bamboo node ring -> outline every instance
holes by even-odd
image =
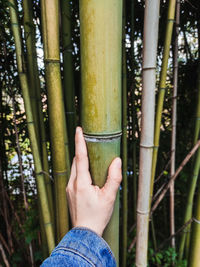
[[[62,171],[64,172],[53,172],[54,175],[59,175],[57,176],[61,175],[65,175],[69,172],[65,171]]]
[[[149,210],[147,211],[143,211],[137,210],[137,214],[138,213],[142,215],[148,215],[149,214]]]
[[[198,224],[200,224],[200,221],[195,218],[193,218],[193,221],[197,223]]]
[[[173,19],[169,19],[166,21],[171,22],[175,22],[175,20]]]
[[[58,59],[45,59],[44,62],[47,63],[59,63],[60,65],[60,60]]]
[[[155,146],[151,145],[140,144],[141,149],[142,148],[153,149],[154,147]]]
[[[53,224],[50,222],[48,222],[43,224],[46,226],[51,225]]]
[[[155,70],[157,68],[155,67],[144,67],[143,66],[142,71],[151,70]]]
[[[84,134],[84,137],[86,141],[91,142],[112,142],[114,140],[121,138],[122,132],[120,132],[115,134],[109,135],[90,135]]]
[[[19,26],[19,23],[11,23],[12,26]]]

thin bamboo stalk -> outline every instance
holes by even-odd
[[[194,167],[193,172],[191,179],[190,187],[189,188],[189,192],[187,196],[187,202],[184,216],[184,220],[183,223],[187,222],[192,217],[193,203],[195,190],[200,168],[200,149],[198,149],[197,155],[195,159]],[[184,251],[185,243],[187,234],[190,229],[190,228],[189,224],[186,229],[184,231],[181,237],[179,252],[179,258],[182,259]]]
[[[40,83],[38,70],[37,59],[35,33],[35,26],[33,21],[32,6],[32,0],[23,0],[24,19],[25,39],[26,43],[27,57],[27,63],[28,77],[31,90],[35,96],[34,106],[33,104],[35,110],[34,121],[37,120],[37,126],[36,128],[37,132],[38,140],[41,150],[41,155],[43,168],[48,198],[49,208],[50,206],[51,219],[54,225],[54,211],[53,204],[52,187],[52,183],[49,174],[48,154],[47,150],[46,141],[46,136],[44,122],[40,92]]]
[[[62,25],[61,23],[62,29],[62,38],[63,60],[63,85],[65,102],[66,116],[67,125],[69,141],[70,158],[73,159],[74,155],[74,140],[76,121],[75,98],[74,72],[73,67],[73,62],[72,53],[73,49],[71,33],[71,18],[70,1],[68,0],[61,0],[61,13]]]
[[[10,267],[10,265],[7,257],[3,247],[1,243],[1,240],[0,243],[0,249],[2,257],[3,260],[6,267]]]
[[[136,254],[136,267],[141,267],[147,266],[148,233],[149,223],[149,207],[150,187],[151,177],[152,155],[153,147],[154,125],[155,94],[156,80],[156,63],[157,47],[158,33],[159,13],[160,1],[147,1],[145,3],[144,30],[143,47],[143,72],[142,83],[143,87],[142,98],[142,110],[141,131],[140,152],[139,175],[138,193],[137,212],[137,231]]]
[[[170,170],[170,174],[171,178],[174,175],[175,171],[175,165],[176,145],[176,130],[177,110],[177,98],[178,78],[178,39],[179,33],[180,13],[180,2],[181,1],[177,0],[176,7],[176,20],[175,35],[174,54],[174,58],[173,65],[174,63],[173,84],[173,93],[172,114],[172,124],[171,145],[171,159]],[[175,227],[174,208],[174,181],[170,187],[170,235],[174,235],[175,233]],[[175,247],[175,235],[171,240],[171,245],[174,249]]]
[[[152,199],[153,191],[154,179],[155,175],[157,160],[158,149],[159,145],[160,133],[161,121],[163,106],[164,98],[166,87],[166,82],[168,63],[169,54],[172,35],[173,27],[175,12],[176,0],[170,0],[169,3],[167,21],[167,25],[165,37],[164,49],[163,56],[161,73],[160,78],[159,91],[157,108],[156,115],[155,123],[154,144],[153,155],[152,168],[151,185],[150,204]]]
[[[36,49],[34,52],[34,45],[35,39],[34,35],[35,35],[33,19],[32,14],[32,9],[31,4],[32,0],[24,0],[23,3],[23,8],[24,14],[23,18],[24,26],[24,30],[26,46],[26,51],[27,69],[27,73],[29,81],[29,92],[31,100],[31,104],[35,126],[37,137],[39,141],[40,139],[40,135],[38,115],[37,101],[37,97],[35,87],[36,76],[35,78],[36,73],[33,72],[35,62],[34,61],[36,57]]]
[[[2,158],[0,158],[0,188],[2,197],[1,198],[1,206],[2,204],[1,213],[3,218],[5,222],[6,230],[7,237],[10,254],[12,255],[14,251],[14,248],[12,234],[12,228],[10,224],[10,217],[8,212],[9,210],[7,205],[6,196],[6,188],[4,182],[3,175],[2,162]]]
[[[104,185],[107,175],[107,169],[113,158],[120,155],[121,118],[121,57],[122,53],[121,49],[122,27],[122,0],[118,1],[112,0],[80,0],[81,52],[82,86],[82,124],[87,144],[90,162],[90,168],[94,183],[100,186]],[[110,222],[106,228],[103,235],[105,239],[109,244],[118,262],[119,240],[119,197],[118,195],[115,205],[113,214]]]
[[[21,184],[22,192],[24,203],[25,210],[28,211],[29,207],[28,208],[28,203],[26,195],[25,187],[24,182],[24,174],[22,160],[22,155],[20,146],[19,142],[19,138],[17,126],[16,119],[16,113],[15,104],[14,95],[12,98],[13,115],[13,120],[15,132],[16,144],[17,152],[19,163],[19,167],[21,178]]]
[[[191,177],[189,183],[188,189],[187,202],[184,217],[184,222],[191,218],[192,216],[193,202],[196,185],[198,177],[196,176],[199,172],[198,167],[198,157],[196,157],[194,162],[193,165],[193,169]],[[197,141],[199,137],[200,127],[200,63],[199,61],[198,66],[197,86],[198,88],[197,103],[196,116],[195,121],[195,125],[194,138],[193,143],[197,142]],[[183,233],[181,237],[179,249],[179,257],[180,261],[183,257],[184,251],[184,248],[186,252],[186,256],[188,256],[190,243],[190,231],[191,227],[189,224],[188,226]]]
[[[24,182],[24,173],[22,161],[22,155],[20,146],[19,141],[19,137],[16,120],[16,113],[15,104],[14,95],[12,98],[13,116],[13,120],[15,132],[16,144],[17,152],[19,163],[19,167],[21,179],[22,195],[23,195],[24,205],[26,213],[27,213],[29,208],[27,199],[26,194]],[[34,262],[33,251],[32,242],[31,242],[27,245],[29,246],[30,258],[30,263],[32,267],[34,267]]]
[[[126,13],[125,6],[125,0],[123,3],[123,27],[122,25],[123,30],[123,34],[122,53],[122,172],[123,180],[122,184],[123,196],[122,220],[123,235],[122,244],[123,249],[122,258],[122,267],[126,267],[127,263],[127,232],[128,210],[128,203],[127,172],[127,74],[126,53],[126,46],[125,48],[126,42],[126,33],[125,29],[126,21],[125,11]]]
[[[178,176],[181,171],[186,164],[187,164],[190,159],[195,153],[199,147],[200,145],[200,140],[199,140],[189,153],[187,155],[181,163],[180,165],[177,169],[174,175],[172,176],[174,177],[171,177],[169,182],[166,186],[161,193],[158,198],[153,205],[151,211],[151,213],[153,213],[161,201],[164,197],[167,191],[170,187],[171,185]]]
[[[189,257],[188,262],[188,266],[193,267],[195,267],[199,266],[200,245],[200,183],[199,185],[197,195],[197,200],[196,204],[194,218],[193,216],[192,230],[190,244]]]
[[[135,100],[135,79],[134,60],[135,56],[134,47],[134,40],[135,34],[134,30],[135,20],[134,14],[135,6],[135,0],[132,0],[131,3],[131,47],[132,67],[133,80],[132,91],[132,132],[133,152],[133,176],[133,216],[134,222],[136,222],[136,218],[137,200],[137,184],[136,165],[136,139],[135,134],[136,126],[135,128],[136,120]]]
[[[15,45],[16,49],[17,65],[20,81],[21,86],[24,100],[26,114],[29,134],[34,160],[34,163],[37,183],[38,195],[40,195],[40,203],[42,211],[43,221],[44,219],[45,230],[47,238],[48,246],[49,254],[55,246],[53,230],[49,209],[47,195],[45,185],[44,176],[42,173],[42,167],[39,150],[38,146],[36,133],[34,125],[33,117],[31,107],[31,103],[29,93],[28,82],[26,70],[24,63],[23,52],[21,40],[20,27],[18,21],[16,4],[14,0],[8,0],[11,20],[12,29],[14,37]]]
[[[62,88],[61,81],[60,62],[59,39],[59,11],[58,0],[41,0],[42,13],[43,35],[45,54],[46,80],[47,86],[48,100],[49,116],[51,140],[52,156],[53,173],[55,185],[56,209],[57,239],[59,241],[66,233],[69,228],[66,193],[65,191],[67,180],[69,176],[70,166],[67,139],[67,135],[64,108]]]
[[[197,102],[197,107],[195,121],[195,125],[194,136],[193,145],[196,144],[197,141],[199,137],[200,127],[200,60],[198,64],[198,68],[197,85],[198,89]],[[199,38],[200,40],[200,35]]]

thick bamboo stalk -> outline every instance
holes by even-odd
[[[69,228],[68,219],[67,203],[65,189],[70,170],[69,153],[67,156],[66,144],[67,136],[65,120],[63,97],[61,81],[60,62],[59,39],[59,11],[58,0],[41,0],[42,13],[43,33],[44,38],[45,58],[46,81],[47,85],[48,101],[49,116],[51,140],[53,172],[55,188],[56,206],[56,214],[57,236],[58,241],[64,236]]]
[[[197,194],[197,200],[195,210],[195,212],[192,225],[192,229],[190,245],[189,255],[188,266],[192,267],[196,267],[199,266],[200,245],[200,183],[199,186]]]
[[[142,97],[142,110],[141,131],[140,152],[138,195],[137,210],[137,231],[136,254],[136,267],[142,267],[147,266],[148,233],[149,223],[149,207],[150,187],[151,177],[152,155],[153,147],[154,125],[155,94],[156,80],[156,63],[157,47],[158,33],[159,13],[160,1],[147,1],[145,3],[144,30],[143,47],[143,71],[142,84],[143,88]]]
[[[37,124],[36,128],[38,140],[39,147],[41,147],[41,154],[42,162],[44,173],[49,205],[52,219],[52,222],[54,222],[54,210],[53,206],[52,185],[51,180],[49,174],[48,155],[46,143],[46,136],[44,122],[42,107],[40,92],[40,83],[38,70],[37,59],[36,47],[35,32],[35,26],[33,21],[32,6],[32,0],[23,0],[24,18],[24,22],[25,36],[27,55],[27,62],[28,78],[30,86],[31,91],[34,95],[34,100],[33,107],[35,111],[34,116],[34,121],[36,120]],[[31,101],[32,103],[32,98]]]
[[[74,139],[76,122],[75,99],[75,91],[74,78],[73,61],[72,54],[73,48],[71,36],[71,18],[70,1],[68,0],[61,0],[61,13],[62,25],[61,23],[62,29],[62,38],[63,60],[63,85],[65,102],[66,116],[67,125],[69,141],[69,147],[71,160],[71,162],[74,156]]]
[[[171,155],[170,174],[171,178],[174,175],[175,171],[175,165],[176,145],[176,130],[177,110],[177,98],[178,78],[178,39],[179,33],[180,13],[180,1],[177,1],[176,6],[176,18],[175,35],[174,54],[174,58],[173,62],[174,66],[173,79],[173,93],[172,114],[172,124],[171,145]],[[174,207],[174,182],[170,187],[170,235],[174,235],[175,233],[175,228]],[[171,240],[171,245],[174,249],[175,247],[175,235]]]
[[[105,183],[108,167],[113,158],[120,155],[121,118],[121,59],[122,17],[122,1],[108,0],[80,0],[80,14],[81,36],[81,58],[82,80],[82,124],[86,139],[89,155],[90,167],[94,183],[101,186]],[[111,247],[118,262],[119,238],[119,198],[117,197],[113,214],[111,220],[104,233],[104,237]]]
[[[155,125],[154,142],[153,157],[152,166],[151,187],[150,202],[151,202],[153,191],[154,180],[156,168],[157,160],[158,149],[159,145],[160,133],[161,121],[163,106],[165,92],[166,86],[166,82],[168,63],[169,54],[172,35],[173,27],[175,12],[176,0],[170,0],[169,3],[167,21],[167,25],[165,37],[164,49],[163,56],[161,73],[160,78],[159,91],[157,109],[156,114]]]
[[[14,0],[9,0],[9,6],[11,21],[12,29],[14,37],[15,44],[16,50],[17,64],[20,81],[21,86],[24,100],[26,114],[29,134],[34,161],[38,193],[40,197],[40,203],[42,211],[42,214],[44,222],[47,239],[49,254],[55,246],[53,230],[50,213],[49,209],[47,196],[43,172],[38,145],[36,133],[34,125],[33,117],[31,107],[31,103],[29,93],[28,82],[26,70],[24,63],[23,56],[23,51],[21,41],[21,37],[17,14],[17,8]]]
[[[122,226],[123,230],[122,245],[123,249],[121,250],[123,251],[122,256],[122,267],[126,267],[127,261],[127,232],[128,210],[128,203],[127,172],[127,120],[127,77],[126,50],[126,42],[125,38],[126,38],[125,24],[126,20],[125,13],[125,2],[124,0],[123,13],[123,41],[122,46],[123,44],[122,51],[122,173],[123,179],[122,183],[123,197],[122,218]]]

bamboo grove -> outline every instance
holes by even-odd
[[[103,236],[110,246],[115,255],[118,266],[157,266],[198,267],[200,251],[200,182],[199,178],[200,162],[200,65],[199,61],[200,45],[200,1],[172,0],[76,0],[0,0],[0,36],[1,40],[0,61],[0,199],[0,266],[39,266],[71,227],[65,188],[70,174],[70,169],[74,154],[74,135],[77,124],[82,126],[89,156],[90,170],[94,183],[101,187],[106,180],[108,167],[115,156],[121,156],[123,165],[123,181],[119,190],[112,217]]]

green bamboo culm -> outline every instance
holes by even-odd
[[[152,198],[154,181],[156,169],[158,151],[160,135],[161,120],[163,107],[165,93],[166,87],[166,82],[168,63],[170,48],[171,41],[172,37],[173,27],[175,14],[176,0],[170,0],[168,8],[167,25],[165,37],[164,48],[162,64],[161,71],[159,89],[157,108],[155,122],[154,143],[153,155],[152,168],[151,182],[150,203]]]
[[[197,85],[198,89],[197,102],[198,100],[197,105],[197,107],[195,121],[195,127],[194,136],[193,145],[195,145],[198,140],[199,136],[200,128],[200,58],[198,64],[198,68]],[[199,38],[200,40],[200,35]],[[199,42],[200,44],[200,41]]]
[[[70,168],[69,155],[67,143],[67,135],[64,110],[64,105],[61,81],[60,62],[59,39],[59,9],[58,0],[41,0],[43,37],[45,56],[45,72],[47,88],[48,105],[50,129],[51,141],[51,150],[54,182],[56,205],[56,218],[57,238],[57,242],[65,235],[69,228],[67,204],[65,188],[66,188],[67,180],[69,176]]]
[[[33,112],[34,119],[37,123],[36,129],[37,133],[39,147],[41,148],[41,155],[43,168],[48,198],[49,205],[51,214],[52,222],[54,222],[54,211],[53,204],[52,187],[52,183],[49,174],[48,153],[46,143],[47,143],[46,138],[45,128],[43,115],[41,98],[40,91],[40,83],[38,69],[37,61],[35,33],[35,26],[33,22],[32,4],[32,0],[23,0],[24,21],[25,39],[26,43],[27,59],[27,71],[28,75],[29,85],[30,92],[33,92],[35,98],[31,98],[32,108],[36,112]]]
[[[199,185],[197,195],[197,199],[194,216],[192,226],[192,230],[190,244],[189,257],[188,262],[188,266],[192,267],[196,267],[199,266],[200,245],[200,183],[197,185]]]
[[[19,22],[18,24],[17,8],[16,4],[14,0],[10,0],[8,1],[11,20],[12,31],[13,31],[15,45],[16,49],[17,65],[20,82],[22,90],[25,107],[25,110],[27,119],[28,129],[34,161],[35,170],[36,176],[37,188],[40,201],[40,205],[42,214],[47,241],[48,247],[48,251],[49,253],[54,249],[55,245],[53,227],[51,220],[51,216],[49,208],[44,176],[43,173],[42,165],[41,161],[39,148],[37,140],[36,132],[33,119],[33,115],[31,107],[31,102],[29,92],[28,80],[26,70],[23,53],[21,36]]]
[[[191,219],[192,215],[193,205],[194,195],[196,187],[196,185],[199,173],[200,165],[200,149],[198,149],[198,152],[195,159],[194,168],[189,188],[189,192],[187,197],[187,201],[186,208],[184,216],[184,223]],[[184,251],[185,246],[185,242],[187,233],[190,229],[190,226],[187,226],[183,233],[182,233],[179,250],[179,259],[182,259]]]
[[[122,36],[122,1],[108,0],[80,0],[80,19],[81,41],[82,96],[82,124],[88,149],[91,173],[95,184],[102,186],[105,182],[107,175],[107,171],[110,164],[115,157],[120,155],[121,121],[121,78]],[[115,205],[114,211],[110,222],[105,231],[103,236],[110,246],[118,262],[119,246],[119,197],[118,195]]]
[[[72,162],[72,160],[74,156],[74,139],[76,123],[75,99],[75,90],[74,77],[73,62],[72,53],[73,49],[71,33],[71,17],[70,0],[61,0],[61,15],[62,25],[61,23],[62,31],[62,39],[63,61],[63,82],[64,98],[66,114],[67,127],[68,131],[69,144],[70,158]]]
[[[197,156],[196,156],[194,161],[192,174],[189,182],[186,206],[185,210],[184,219],[184,223],[186,223],[192,216],[193,206],[194,196],[196,188],[197,181],[199,173],[200,163],[200,149],[198,149],[198,151]],[[198,69],[198,73],[197,84],[198,88],[197,105],[196,113],[195,126],[194,136],[193,145],[195,145],[198,140],[200,129],[200,64],[199,62]],[[190,241],[189,242],[190,236],[190,231],[191,227],[192,226],[188,225],[182,234],[180,242],[179,251],[179,257],[180,261],[182,259],[184,254],[184,249],[186,252],[186,257],[188,256]]]
[[[122,185],[123,198],[122,217],[123,238],[122,241],[123,252],[122,255],[122,267],[126,267],[127,261],[127,231],[128,209],[128,198],[127,177],[127,77],[126,50],[126,46],[125,48],[126,43],[125,36],[126,38],[125,24],[126,20],[125,13],[125,2],[124,0],[123,9],[123,27],[122,25],[123,33],[122,54],[122,174],[123,178]]]

